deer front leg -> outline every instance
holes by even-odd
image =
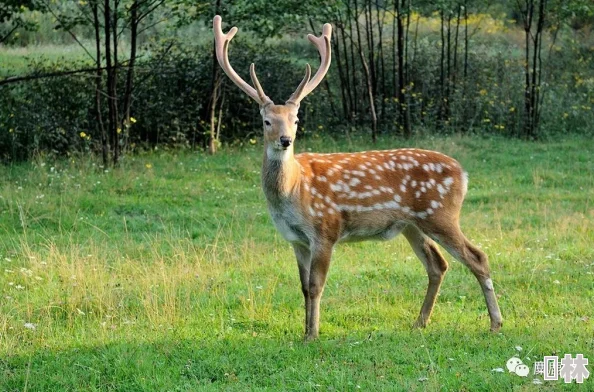
[[[309,276],[309,286],[308,288],[309,302],[306,301],[307,311],[307,317],[306,315],[307,324],[305,340],[310,341],[316,339],[319,335],[320,303],[326,280],[327,275],[329,268],[332,254],[333,244],[317,244],[311,248],[311,266]]]
[[[305,334],[307,335],[309,332],[309,315],[310,317],[309,306],[310,301],[309,292],[309,281],[311,262],[311,255],[310,250],[306,247],[300,244],[293,244],[293,247],[297,261],[299,270],[299,274],[301,283],[301,287],[304,298],[305,304]]]

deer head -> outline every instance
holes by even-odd
[[[214,34],[217,60],[226,74],[238,87],[259,104],[263,122],[264,134],[267,155],[271,159],[283,159],[288,156],[292,155],[293,145],[296,135],[298,124],[298,111],[301,100],[315,89],[320,83],[328,71],[330,65],[331,53],[330,41],[332,30],[331,24],[325,24],[321,36],[308,35],[308,39],[318,49],[321,59],[321,65],[311,80],[311,67],[307,64],[304,78],[295,91],[283,105],[276,105],[264,92],[255,72],[255,66],[252,62],[250,69],[250,76],[254,87],[245,82],[235,71],[230,64],[228,56],[229,43],[238,31],[237,27],[233,27],[227,34],[223,33],[221,26],[222,19],[218,14],[213,21]]]

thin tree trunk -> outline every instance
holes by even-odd
[[[94,1],[90,4],[93,16],[93,24],[95,36],[96,62],[95,93],[95,110],[96,128],[101,138],[101,142],[102,160],[104,168],[107,168],[109,164],[109,153],[110,147],[103,121],[101,110],[101,96],[102,78],[101,55],[101,48],[100,25],[97,1]]]
[[[533,0],[526,0],[526,9],[524,14],[525,46],[525,83],[524,90],[525,88],[524,97],[524,118],[525,122],[524,127],[524,132],[526,139],[531,136],[533,124],[532,123],[533,116],[532,111],[531,85],[530,70],[530,40],[533,12]]]
[[[222,82],[220,78],[220,73],[218,63],[216,57],[216,47],[213,40],[212,59],[211,90],[210,111],[209,115],[210,119],[210,128],[208,146],[208,152],[213,155],[216,154],[218,143],[216,128],[216,108],[219,96],[219,89]],[[214,14],[218,15],[220,10],[221,0],[216,0],[214,6]]]
[[[459,32],[461,16],[461,6],[459,3],[458,5],[456,21],[456,28],[454,42],[454,50],[453,67],[452,84],[452,88],[455,93],[456,90],[457,79],[458,67],[458,58],[459,36]]]
[[[332,42],[334,49],[335,57],[338,70],[339,82],[340,82],[341,98],[344,118],[349,119],[348,98],[347,99],[348,92],[348,86],[345,80],[345,76],[342,62],[342,58],[340,48],[340,39],[339,39],[341,32],[340,21],[337,24],[337,39]],[[346,77],[348,80],[348,71]]]
[[[139,22],[138,17],[138,8],[139,4],[137,0],[132,3],[130,10],[130,25],[131,29],[130,36],[130,56],[127,73],[126,80],[124,98],[124,108],[123,106],[124,118],[121,129],[126,131],[123,137],[122,150],[125,150],[128,143],[131,112],[132,96],[134,73],[134,68],[137,55],[137,46],[138,26]]]
[[[393,52],[392,50],[393,57],[392,62],[393,60],[393,69],[392,73],[393,83],[393,97],[398,97],[398,89],[397,66],[398,62],[397,57],[398,47],[396,31],[397,31],[397,4],[399,0],[394,0],[393,5],[393,13],[392,32]]]
[[[444,102],[445,96],[445,51],[446,47],[445,30],[445,16],[443,8],[440,11],[440,37],[441,41],[440,64],[440,79],[439,77],[440,95],[439,100],[440,100],[438,116],[438,123],[439,129],[443,127],[445,112]]]
[[[368,42],[369,66],[371,81],[373,92],[374,98],[377,94],[377,78],[375,64],[374,31],[373,33],[372,9],[371,0],[367,0],[366,6],[364,9],[366,25],[366,31]]]
[[[354,38],[354,33],[352,23],[353,19],[355,19],[355,23],[358,27],[358,21],[357,17],[358,13],[356,6],[356,0],[355,1],[355,13],[353,14],[350,4],[350,0],[346,0],[347,12],[347,17],[349,33],[350,43],[350,48],[352,76],[352,81],[351,86],[353,97],[353,102],[352,111],[357,115],[359,110],[358,107],[357,91],[358,85],[357,74],[356,70],[354,50],[355,45]]]
[[[344,54],[345,64],[345,69],[346,73],[344,78],[345,82],[346,93],[348,100],[348,108],[347,119],[352,122],[353,116],[353,96],[355,93],[354,88],[356,87],[351,86],[351,82],[350,78],[351,70],[349,63],[348,50],[347,43],[345,35],[345,27],[342,23],[341,30],[341,35],[343,43]],[[351,72],[355,72],[354,68]]]
[[[117,134],[117,121],[115,104],[114,83],[114,67],[111,50],[111,35],[112,31],[111,20],[111,13],[110,0],[104,0],[104,24],[105,46],[106,67],[107,77],[107,89],[108,111],[108,129],[111,145],[115,154],[117,139],[113,136]]]
[[[377,117],[375,108],[373,90],[371,82],[369,68],[366,62],[365,57],[360,47],[359,49],[360,57],[363,66],[367,87],[368,96],[370,107],[370,113],[372,121],[372,142],[376,144],[377,138]]]
[[[532,130],[530,137],[535,140],[538,136],[539,116],[539,98],[541,85],[540,84],[540,76],[541,72],[540,55],[542,48],[542,36],[545,19],[545,5],[546,0],[539,0],[538,20],[537,21],[536,31],[534,35],[534,46],[532,64],[532,88],[531,95],[532,117]]]
[[[383,47],[383,27],[384,25],[383,20],[385,16],[385,10],[384,13],[384,17],[382,17],[381,11],[380,7],[376,3],[376,7],[378,27],[378,61],[379,63],[376,68],[379,69],[380,76],[381,80],[381,108],[382,108],[380,117],[384,117],[385,110],[386,96],[386,84],[385,69]]]
[[[118,54],[118,22],[119,0],[114,0],[114,8],[112,13],[113,17],[113,24],[111,30],[113,41],[113,65],[112,90],[110,94],[112,98],[114,110],[113,114],[114,128],[115,128],[113,150],[113,161],[114,165],[118,165],[120,158],[120,137],[121,129],[118,124],[119,124],[117,84],[117,70],[119,65]]]
[[[377,119],[375,111],[373,92],[370,75],[369,69],[365,60],[362,48],[362,44],[360,30],[359,25],[356,21],[356,30],[357,34],[358,50],[361,63],[363,67],[369,102],[369,105],[372,122],[372,142],[375,143],[377,136]],[[355,0],[355,7],[357,10],[357,1]]]
[[[468,9],[467,0],[465,0],[464,7],[464,18],[465,22],[464,41],[464,67],[463,74],[465,82],[467,80],[468,68],[468,56],[469,48],[468,25]]]

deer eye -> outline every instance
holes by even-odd
[[[270,121],[266,120],[265,121],[265,125],[267,126],[271,126],[271,125]]]

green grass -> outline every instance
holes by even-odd
[[[465,234],[488,253],[505,324],[499,334],[488,333],[489,320],[480,288],[468,270],[452,260],[430,325],[424,330],[410,329],[423,300],[427,277],[402,236],[390,242],[340,245],[335,253],[323,301],[320,341],[303,344],[303,311],[296,264],[290,246],[276,233],[268,216],[259,182],[261,146],[229,150],[213,157],[198,153],[157,152],[127,158],[120,169],[104,172],[89,158],[0,167],[0,391],[118,390],[123,391],[250,390],[418,390],[469,391],[567,389],[561,380],[533,386],[532,378],[497,372],[521,345],[520,357],[529,365],[549,354],[582,353],[594,363],[594,192],[594,147],[589,139],[575,138],[562,142],[539,143],[456,137],[407,141],[382,139],[375,148],[414,146],[439,150],[460,160],[470,175],[469,192],[461,215]],[[372,146],[361,141],[341,142],[329,139],[300,141],[298,148],[316,151],[363,150]],[[593,375],[582,388],[593,390]]]
[[[31,72],[30,65],[32,61],[36,61],[45,60],[54,63],[65,63],[72,64],[78,61],[83,61],[88,63],[93,61],[78,44],[64,45],[52,45],[46,44],[44,45],[33,45],[25,47],[12,47],[0,46],[0,78],[12,76],[22,76]],[[85,43],[85,47],[93,54],[93,45],[90,43]]]

